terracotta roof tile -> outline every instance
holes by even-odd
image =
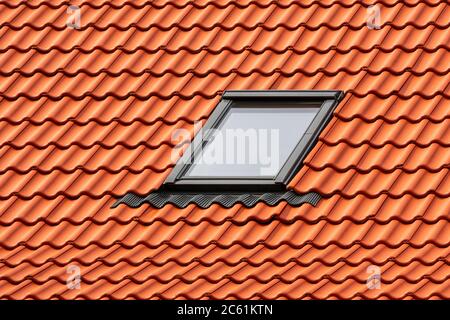
[[[329,0],[301,3],[288,0],[205,1],[146,1],[102,0],[70,2],[81,7],[82,27],[78,30],[67,29],[66,1],[31,0],[14,2],[0,1],[0,14],[4,17],[0,34],[0,298],[155,298],[259,298],[449,299],[450,169],[449,54],[449,3],[435,0],[379,1],[382,23],[379,31],[366,28],[366,9],[373,1]],[[159,210],[145,205],[135,209],[122,205],[112,210],[116,198],[132,191],[142,195],[159,188],[174,164],[172,135],[178,127],[188,129],[192,138],[196,122],[206,120],[224,91],[231,89],[344,89],[345,97],[289,187],[301,192],[317,191],[324,197],[315,208],[308,204],[295,208],[284,202],[272,207],[260,202],[250,209],[238,204],[228,209],[215,204],[205,209],[190,205],[182,209],[167,205]],[[69,290],[66,285],[67,266],[80,266],[82,279],[80,290]],[[369,290],[366,285],[369,265],[381,268],[381,289]]]

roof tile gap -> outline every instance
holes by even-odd
[[[275,226],[275,228],[273,228],[264,240],[264,242],[266,242],[271,239],[274,235],[274,234],[278,228],[279,228],[284,224],[282,223],[277,223]],[[287,205],[288,204],[284,205],[287,206]]]
[[[13,299],[14,295],[21,291],[23,291],[25,287],[34,285],[36,284],[32,281],[26,281],[14,286],[14,290],[10,293],[2,295],[2,299],[6,299],[3,297],[7,296],[12,297],[9,299]],[[31,289],[27,292],[32,292],[33,290]],[[26,297],[29,297],[29,295],[26,295]]]
[[[349,248],[345,250],[349,251],[345,256],[344,256],[335,261],[338,262],[341,258],[345,260],[346,265],[351,265],[350,259],[352,256],[359,257],[358,251],[363,250],[362,254],[364,254],[364,248],[360,245],[353,245]],[[354,264],[360,265],[367,261],[368,262],[372,264],[376,264],[373,258],[359,258]],[[352,251],[349,250],[354,250]]]
[[[43,262],[44,263],[39,264],[39,268],[40,267],[48,263],[50,263],[54,265],[59,266],[59,264],[64,265],[68,265],[72,263],[78,263],[76,259],[77,258],[73,258],[69,259],[69,261],[65,263],[61,261],[59,262],[58,263],[58,259],[60,259],[72,249],[69,247],[64,247],[60,249],[59,249],[56,255],[57,256],[52,256],[51,260],[48,259]],[[19,264],[25,263],[25,261],[21,261]],[[77,259],[80,260],[81,262],[81,259]]]
[[[158,251],[151,256],[149,257],[146,258],[148,259],[154,260],[159,256],[163,254],[163,253],[169,249],[171,249],[169,245],[165,244],[162,244],[162,245],[158,247],[158,249],[162,247],[163,247],[162,250]],[[166,259],[165,259],[163,263],[166,264],[172,261],[177,262],[177,259],[170,260],[170,258]],[[148,250],[147,249],[146,245],[140,244],[140,246],[143,246],[144,250]],[[184,246],[188,246],[190,245],[186,245]],[[177,250],[182,250],[180,249],[179,249]]]
[[[87,277],[87,275],[92,273],[100,268],[104,266],[104,264],[100,261],[94,261],[93,263],[88,265],[83,271],[83,272],[81,276],[82,280],[81,281]],[[109,282],[108,279],[109,279],[109,275],[115,271],[110,267],[109,267],[108,274],[103,273],[98,277],[97,278],[95,282],[99,281],[100,280],[101,280],[103,276],[105,280]],[[122,277],[118,282],[122,282],[125,278],[126,277]],[[142,264],[136,267],[136,268],[140,268],[145,262],[142,263]],[[138,270],[133,274],[136,274],[142,270]],[[129,275],[129,273],[126,274]]]
[[[302,165],[303,166],[307,165],[309,168],[308,162],[312,163],[315,158],[325,146],[325,144],[321,139],[320,135],[316,143],[312,149],[307,155],[305,159],[303,160]],[[337,120],[333,117],[332,121],[328,124],[328,126],[332,127],[336,124]],[[294,174],[298,174],[298,173],[301,169],[300,167],[300,169]],[[288,182],[290,183],[293,179],[293,178]]]
[[[368,75],[368,69],[371,64],[375,59],[380,52],[382,47],[382,43],[385,41],[389,34],[389,31],[386,31],[379,45],[376,45],[372,48],[378,51],[376,53],[369,62],[368,60],[367,66],[367,70],[361,72],[362,76],[361,77],[358,81],[353,88],[353,92],[357,92],[358,87],[366,75]],[[374,29],[374,30],[366,28],[370,31],[366,32],[366,34],[373,32],[379,32],[383,29],[386,28],[393,29],[392,27],[386,24],[380,29]],[[399,6],[399,7],[392,20],[393,21],[399,15],[402,6]]]
[[[360,165],[367,160],[369,151],[372,147],[371,147],[370,143],[363,143],[357,148],[361,148],[361,149],[365,148],[365,150],[361,157],[356,164],[356,168],[360,168]],[[379,126],[373,135],[370,140],[372,140],[376,137],[384,123],[383,121],[380,121],[380,125]],[[374,168],[370,169],[368,173],[373,170],[373,169]],[[380,149],[384,148],[382,147],[378,148]],[[380,171],[383,171],[381,168]]]
[[[21,123],[16,126],[20,128],[21,125],[23,125],[23,126],[19,132],[11,139],[10,140],[11,142],[15,140],[24,133],[27,128],[31,123],[28,121],[22,121]],[[6,144],[1,145],[0,148],[2,148],[6,146],[8,146],[8,144],[4,143]],[[9,144],[9,148],[12,148],[11,144],[10,146]],[[0,121],[3,122],[5,121]],[[24,146],[23,149],[25,148]]]
[[[48,146],[43,149],[43,150],[48,149],[50,149],[50,152],[47,152],[45,156],[46,157],[43,157],[41,161],[34,166],[36,171],[39,171],[39,167],[40,169],[42,165],[43,164],[49,159],[51,155],[55,153],[55,151],[58,147],[55,145],[53,145],[49,144]],[[55,165],[53,168],[50,168],[51,171],[58,170]],[[31,166],[30,171],[34,169]],[[36,148],[33,146],[31,146],[31,148]],[[63,171],[64,171],[64,169],[60,170]]]
[[[0,97],[3,99],[7,96],[7,92],[22,78],[20,74],[19,72],[11,82],[8,87],[7,87],[0,93]],[[17,98],[13,96],[12,99],[9,100],[11,101]],[[13,75],[9,76],[12,77],[13,77]]]
[[[259,246],[259,248],[253,251],[252,251],[251,255],[247,257],[247,261],[249,261],[251,258],[256,256],[261,252],[265,250],[265,247],[263,246]],[[289,207],[288,206],[288,204],[286,202],[282,204],[282,208],[283,207],[280,211],[280,218],[283,213],[285,208]],[[270,237],[278,226],[282,225],[284,223],[279,223],[270,233],[266,239],[263,241],[265,241],[270,238]],[[277,208],[280,206],[278,205],[275,207]],[[246,263],[248,264],[248,262]]]
[[[202,266],[201,265],[198,261],[192,262],[189,265],[185,266],[174,276],[172,276],[168,282],[174,282],[174,286],[170,286],[161,293],[166,292],[176,285],[180,282],[185,283],[182,278],[188,273],[193,270],[195,270],[198,266]],[[202,275],[198,276],[195,277],[197,278],[194,278],[193,282],[195,282],[202,279]]]
[[[227,231],[233,227],[233,223],[230,221],[229,225],[225,228],[221,234],[217,238],[216,242],[219,243],[223,236],[228,233]],[[229,210],[232,208],[236,210],[236,211],[234,214],[234,216],[238,215],[240,211],[245,210],[247,209],[241,204],[235,204],[234,206],[228,209]],[[218,204],[217,207],[218,205],[220,209],[220,207]]]
[[[184,15],[180,18],[179,19],[179,20],[174,22],[173,25],[181,29],[180,26],[182,25],[183,21],[187,19],[187,18],[195,8],[195,6],[191,6],[188,10],[185,10],[186,7],[183,8]],[[192,28],[192,25],[191,26]]]
[[[180,23],[187,17],[191,10],[192,11],[193,11],[195,6],[193,6],[188,10],[184,10],[187,7],[183,7],[183,12],[184,11],[186,11],[183,17],[176,23],[174,24],[177,25],[179,28]],[[173,31],[169,39],[168,39],[166,44],[165,47],[168,48],[170,43],[174,38],[176,34],[177,34],[180,29],[178,31],[176,27],[171,29],[173,30]],[[180,49],[175,49],[175,51],[180,51]]]
[[[7,258],[2,258],[6,261],[10,260],[11,259],[15,256],[19,256],[21,255],[21,251],[23,251],[27,252],[28,248],[27,250],[26,246],[20,246],[18,247],[17,247],[10,252],[11,254],[6,257],[6,254],[5,257]],[[26,254],[28,258],[20,260],[19,262],[15,264],[15,265],[11,263],[12,266],[10,267],[17,267],[22,264],[25,263],[30,262],[28,263],[32,264],[32,259],[28,257],[31,257],[25,253],[25,256]],[[39,251],[37,250],[32,251],[35,253]],[[49,262],[46,259],[45,263]]]
[[[56,139],[59,140],[66,136],[70,131],[70,129],[76,126],[76,123],[73,121],[69,122],[66,123],[58,126],[61,127],[65,129],[65,132],[63,129],[63,133]],[[98,87],[103,80],[100,80],[97,84],[97,85],[94,89]],[[106,135],[103,139],[104,139],[108,136]],[[50,121],[52,124],[54,123]],[[55,83],[56,85],[56,82]]]
[[[63,196],[58,196],[55,200],[59,198],[61,198],[59,202],[53,207],[47,215],[47,216],[44,217],[44,220],[50,219],[49,218],[52,214],[64,201],[65,197]],[[44,199],[43,197],[42,199]]]
[[[42,97],[38,100],[39,102],[39,106],[37,106],[33,113],[28,117],[27,117],[30,121],[31,122],[34,117],[38,115],[38,113],[42,110],[43,110],[47,109],[43,106],[46,104],[50,101],[48,97]],[[25,119],[27,118],[23,119],[21,120],[23,121],[27,120]],[[44,121],[47,119],[43,118],[43,122]],[[27,99],[26,96],[25,99]],[[42,98],[42,103],[41,101]],[[50,106],[49,108],[51,108]]]
[[[168,241],[170,243],[173,239],[180,231],[186,224],[184,222],[180,222],[180,227],[174,232],[172,236]],[[166,245],[164,249],[157,253],[160,255],[165,251],[168,249],[170,249],[170,246]],[[194,206],[192,206],[192,207],[186,216],[186,218],[197,208]],[[155,258],[155,256],[151,257],[154,258]],[[182,245],[185,246],[186,244]]]
[[[437,184],[436,188],[434,188],[435,192],[436,192],[436,196],[439,196],[437,192],[438,192],[439,189],[443,183],[447,178],[448,176],[450,179],[450,170],[447,166],[446,168],[441,170],[442,171],[443,171],[447,170],[447,174],[445,175],[444,176],[441,181]]]
[[[302,35],[306,30],[306,28],[302,28],[301,26],[299,34],[296,40],[292,45],[292,49],[285,50],[287,51],[285,52],[289,52],[285,60],[285,64],[293,54],[297,54],[294,49],[297,43],[301,37]],[[274,79],[272,85],[270,85],[269,89],[276,89],[278,88],[278,84],[282,79],[282,73],[280,72]],[[311,19],[314,14],[320,7],[321,6],[317,6],[313,12],[312,12],[304,23],[307,26],[307,22]],[[268,18],[272,16],[270,14]],[[268,19],[265,21],[266,23]],[[282,67],[279,68],[282,69]]]
[[[27,5],[23,6],[22,10],[19,10],[19,11],[7,24],[10,26],[14,25],[14,21],[18,19],[20,15],[26,11],[27,9]],[[6,3],[6,7],[8,7],[8,4]],[[4,5],[5,5],[5,4],[1,4]]]
[[[106,197],[110,198],[108,200],[103,202],[103,203],[90,218],[91,218],[93,221],[95,217],[102,209],[106,209],[109,210],[109,209],[111,205],[112,204],[108,204],[109,200],[114,197],[108,196],[103,195],[102,199],[103,198]],[[108,218],[105,223],[102,224],[106,224],[108,222]],[[88,195],[87,197],[89,197]]]
[[[376,210],[376,211],[373,215],[374,219],[375,218],[378,216],[382,209],[388,201],[390,198],[389,194],[383,193],[378,196],[378,197],[383,198],[384,196],[384,198],[379,206]],[[372,222],[374,222],[370,227],[366,234],[371,230],[376,222],[374,221]]]
[[[94,259],[92,263],[96,261],[104,261],[102,262],[106,264],[109,262],[106,262],[107,257],[110,257],[114,255],[117,255],[117,253],[122,251],[122,249],[120,245],[114,245],[107,249],[109,251],[103,250],[105,252],[102,256],[98,256]],[[126,257],[119,258],[115,260],[110,260],[112,261],[108,264],[116,265],[121,262],[125,262],[128,264],[132,264],[128,258],[128,256]],[[140,245],[137,245],[132,249],[128,250],[128,253],[134,253],[133,250],[135,248]]]
[[[182,278],[178,278],[174,277],[163,290],[158,292],[157,294],[163,296],[165,292],[167,292],[181,283],[182,284],[187,284],[180,279]],[[177,297],[185,295],[183,293],[179,293],[177,296]],[[193,282],[195,282],[200,279],[197,279]],[[195,283],[190,284],[193,286],[194,284]],[[176,296],[175,299],[177,299]]]
[[[227,284],[229,283],[233,284],[233,283],[230,278],[223,278],[222,281],[221,281],[216,284],[216,287],[213,289],[208,291],[208,296],[213,296],[215,292],[216,292]],[[219,283],[222,282],[224,283],[219,286],[218,287],[217,285],[221,284]]]
[[[255,43],[261,34],[265,31],[263,27],[272,16],[277,9],[277,6],[274,6],[271,10],[271,12],[266,16],[264,20],[261,21],[255,29],[255,31],[259,29],[258,33],[254,36],[252,41],[248,46],[249,49],[252,48]],[[277,77],[272,77],[274,78],[271,85],[267,87],[269,88],[267,89],[272,89],[276,88],[275,84],[276,84],[281,75],[279,72]],[[239,67],[244,63],[245,59],[246,58],[242,59],[240,64],[235,68],[239,71]],[[247,57],[250,56],[251,50],[245,50],[247,53]],[[232,78],[237,78],[238,73],[234,73],[236,74]],[[228,82],[231,83],[232,81]],[[276,74],[275,72],[274,75]]]
[[[235,68],[237,71],[243,65],[246,59],[247,58],[251,55],[251,51],[249,50],[244,50],[246,57],[245,57],[241,59],[239,64]],[[251,48],[260,34],[264,32],[264,29],[260,27],[257,27],[259,30],[258,34],[254,37],[252,43],[250,43],[248,47]],[[236,72],[231,76],[227,86],[225,87],[227,87],[238,77],[238,73]],[[266,19],[263,21],[265,22],[268,20],[273,13],[273,9],[271,13],[267,15]],[[215,42],[213,41],[218,38],[219,34],[219,32],[217,32],[211,42]],[[231,10],[229,14],[229,15],[224,17],[224,20],[228,18],[228,17],[231,13]],[[222,93],[226,88],[221,88],[222,90],[221,89]]]
[[[131,96],[127,99],[122,101],[122,102],[126,101],[127,107],[121,109],[124,111],[113,119],[120,120],[126,117],[127,113],[133,113],[131,107],[137,103],[138,99],[136,99],[136,97]],[[131,118],[130,123],[132,123],[136,121],[142,120],[142,123],[146,123],[145,117],[140,118],[142,117],[141,116],[140,114],[139,117]],[[150,124],[155,124],[159,119],[157,118],[150,121]],[[148,102],[152,101],[151,97],[150,99],[146,100]],[[151,105],[148,107],[151,108]],[[124,120],[121,121],[125,122]]]
[[[131,162],[126,162],[128,163],[124,166],[126,167],[122,167],[122,170],[128,170],[132,171],[130,169],[132,166],[136,161],[139,157],[140,155],[144,154],[147,147],[144,144],[140,152],[137,153],[137,154]],[[133,148],[131,148],[136,150],[139,149],[139,145],[138,147]],[[150,166],[151,170],[154,172],[153,168],[154,167]],[[92,158],[97,151],[96,151],[89,160]],[[162,145],[160,145],[157,149],[161,148]],[[167,166],[165,170],[167,170],[168,167]],[[144,170],[145,170],[145,165],[144,168],[143,166]],[[137,170],[139,170],[138,168]]]
[[[340,38],[337,42],[336,45],[337,48],[340,42],[341,43],[345,36],[349,31],[351,29],[347,26],[344,26],[345,29],[346,27],[344,34],[343,32]],[[323,73],[318,76],[316,82],[312,87],[312,88],[316,88],[317,86],[324,77],[325,77],[325,73]],[[334,51],[334,53],[332,57],[331,56],[324,68],[331,62],[332,58],[333,57],[336,55],[337,51],[335,50],[331,50],[329,51]],[[357,10],[353,12],[352,15],[349,20],[350,21],[355,17],[358,11],[359,10]],[[362,81],[362,78],[364,77],[361,77],[358,82]],[[358,85],[355,85],[355,90],[357,86]],[[367,71],[364,72],[367,74]]]
[[[426,224],[422,221],[423,222],[419,223],[417,229],[415,230],[407,241],[410,242],[410,241],[418,232],[420,228],[423,224]],[[409,224],[412,225],[414,224]],[[409,248],[408,246],[407,248]]]
[[[407,87],[408,85],[415,77],[412,72],[412,71],[416,65],[420,62],[423,57],[423,55],[424,51],[422,49],[422,52],[417,59],[413,66],[410,67],[411,71],[409,71],[409,75],[401,87],[398,91],[399,94],[403,88]],[[436,29],[437,28],[432,28],[426,39],[423,44],[424,49],[425,48],[427,43],[430,40],[431,36]],[[439,18],[446,9],[448,7],[444,6],[435,21],[438,21]]]
[[[146,17],[151,15],[152,13],[153,15],[151,4],[152,4],[151,1],[150,2],[146,2],[142,8],[140,9],[146,12],[144,12],[144,13],[138,21],[145,20]],[[129,5],[129,8],[127,13],[128,15],[128,12],[132,12],[130,13],[133,14],[133,5]],[[151,5],[150,6],[150,8],[145,10],[144,9],[147,4]],[[135,26],[138,27],[138,25],[139,24],[135,23]],[[131,4],[131,2],[128,3]],[[157,23],[154,24],[157,25]]]
[[[415,143],[412,143],[412,147],[411,150],[404,161],[404,162],[402,165],[402,169],[403,171],[403,167],[408,161],[412,156],[414,152],[418,147],[419,146]],[[428,120],[423,119],[422,121],[427,121],[426,125],[423,126],[420,130],[420,131],[416,137],[415,141],[419,140],[419,137],[426,131],[425,129],[432,124],[432,122]],[[437,104],[435,104],[431,112],[429,113],[431,114],[436,110],[437,106]],[[430,145],[431,147],[431,144]]]
[[[121,44],[121,48],[126,48],[126,45],[137,31],[138,31],[138,28],[136,27],[131,27],[127,30],[134,29],[126,40]],[[141,16],[135,23],[136,26],[144,19],[145,15],[143,16]],[[110,5],[110,8],[107,9],[104,14],[106,14],[106,12],[112,8]],[[112,52],[116,50],[118,48],[116,48],[112,50]],[[82,44],[80,44],[80,47],[82,47]]]
[[[119,121],[112,121],[116,123],[115,124],[108,132],[106,136],[103,137],[103,139],[105,139],[110,136],[113,130],[114,129],[119,125]],[[97,82],[97,85],[93,88],[92,92],[94,92],[101,84],[107,77],[106,75],[107,74],[103,75],[103,79]],[[129,41],[133,33],[136,32],[136,29],[135,29],[128,39],[125,41],[124,45]],[[137,91],[144,85],[146,81],[145,81],[141,83],[141,85],[137,88],[136,92]],[[118,58],[117,56],[111,64],[111,66],[114,62],[118,60]],[[88,103],[92,102],[92,99],[88,102]],[[121,182],[119,181],[117,185],[115,187]],[[139,21],[135,22],[138,23]],[[94,155],[93,153],[92,157]],[[141,18],[140,21],[142,18],[141,16]],[[109,124],[108,127],[110,126]]]
[[[396,252],[396,256],[395,257],[391,256],[393,258],[394,258],[396,264],[398,265],[398,260],[399,256],[400,256],[408,251],[411,247],[407,245],[406,246],[402,246],[398,248],[398,251],[400,252]],[[386,258],[384,262],[387,263],[387,259]],[[410,264],[411,262],[411,258],[409,262]]]
[[[84,106],[80,107],[78,113],[73,116],[74,122],[73,120],[74,124],[76,122],[76,118],[82,114],[87,107],[87,106],[92,100],[92,98],[90,97],[86,97],[78,102],[82,103],[80,102],[85,99],[87,100],[87,102],[83,102]],[[76,101],[76,100],[72,99],[74,98],[69,97],[67,98]],[[47,99],[48,102],[48,98],[44,98]],[[89,123],[89,118],[88,121]],[[64,121],[63,122],[64,124]]]
[[[337,200],[333,203],[332,207],[327,210],[326,217],[329,217],[331,212],[335,210],[338,206],[338,202],[340,206],[340,202],[342,201],[344,201],[346,200],[339,195],[335,195],[336,198],[337,196]],[[316,207],[314,207],[310,210],[312,210],[316,209]],[[329,199],[331,199],[330,197]]]
[[[274,77],[274,81],[273,81],[272,85],[270,85],[269,89],[274,89],[278,88],[278,82],[281,81],[282,77],[282,72],[278,72],[278,76]],[[295,54],[295,50],[289,49],[285,52],[289,52],[284,60],[284,64],[288,61],[291,56]],[[300,31],[295,43],[292,46],[292,48],[295,48],[296,43],[297,43],[302,35],[306,30],[306,28],[302,27],[298,29],[302,30]],[[304,23],[306,25],[308,24],[307,23],[312,17],[320,7],[321,6],[317,6],[314,11],[312,11]],[[272,12],[267,18],[262,25],[264,25],[264,23],[268,21],[274,10],[275,12],[276,8],[275,6],[275,8]],[[281,70],[284,65],[280,66],[280,70]],[[295,9],[294,11],[291,15],[295,14]],[[309,10],[306,11],[309,12]]]
[[[75,175],[71,182],[70,183],[65,189],[59,191],[64,195],[66,194],[66,190],[69,190],[78,180],[83,174],[83,170],[81,169],[76,169],[71,175]],[[74,197],[79,198],[80,198],[80,194],[79,193]],[[76,176],[77,171],[79,171],[79,172],[78,176]]]
[[[47,225],[45,222],[42,222],[42,225],[39,227],[37,229],[34,233],[26,238],[28,239],[23,241],[26,243],[27,242],[33,241],[32,240],[39,232],[41,230]],[[40,223],[36,223],[34,226],[38,225]]]
[[[411,239],[413,238],[415,234],[417,234],[421,226],[424,225],[424,222],[421,223],[417,225],[419,226],[417,228],[413,233],[410,238]],[[405,251],[409,248],[411,247],[407,247],[405,250]],[[441,227],[444,228],[445,228],[445,226]],[[408,241],[410,241],[409,239]]]
[[[33,274],[27,274],[26,277],[31,277],[36,280],[36,277],[38,277],[38,275],[43,273],[47,270],[51,269],[54,265],[53,263],[50,263],[46,265],[45,264],[40,266],[39,268],[32,268],[34,269],[32,270],[37,272]],[[57,276],[55,272],[52,272],[52,276],[51,276],[42,282],[47,282],[51,280],[53,275],[57,280]],[[24,280],[25,282],[25,279]]]

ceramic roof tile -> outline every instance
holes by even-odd
[[[290,298],[449,299],[450,169],[449,76],[449,3],[437,0],[377,1],[381,14],[380,30],[366,28],[366,9],[373,1],[327,0],[304,3],[289,0],[203,1],[178,0],[154,2],[117,0],[71,1],[82,9],[82,27],[78,30],[67,28],[66,1],[33,0],[29,1],[0,1],[0,14],[4,17],[0,34],[0,253],[0,298],[143,298]],[[226,89],[338,89],[346,92],[343,100],[289,187],[301,192],[318,191],[323,197],[316,207],[308,204],[293,208],[284,201],[272,207],[260,202],[250,209],[238,204],[227,209],[215,204],[203,209],[191,204],[181,210],[169,204],[159,210],[150,206],[110,208],[117,198],[131,191],[143,195],[158,188],[174,165],[174,130],[184,128],[192,138],[198,121],[203,124]],[[66,285],[67,267],[75,265],[82,269],[81,290],[69,290]],[[367,266],[375,265],[381,269],[381,289],[367,289]]]

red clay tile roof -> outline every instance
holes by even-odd
[[[450,183],[449,34],[450,3],[436,0],[378,1],[382,25],[380,30],[366,28],[366,7],[374,1],[330,0],[300,4],[290,0],[230,1],[136,1],[116,0],[70,1],[81,6],[81,30],[66,28],[68,1],[35,0],[31,1],[0,1],[0,167],[0,298],[442,298],[450,299]],[[296,209],[283,203],[273,207],[260,203],[249,209],[237,205],[228,210],[214,204],[206,210],[191,205],[184,209],[121,206],[111,209],[116,197],[132,191],[143,195],[159,187],[172,168],[170,133],[181,127],[193,130],[194,121],[206,119],[226,89],[344,89],[345,96],[318,142],[289,186],[299,192],[317,191],[324,197],[316,208],[306,204]],[[82,281],[80,290],[69,290],[66,285],[68,265],[80,266]],[[369,290],[366,285],[368,265],[381,267],[381,288]]]

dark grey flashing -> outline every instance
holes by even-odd
[[[302,101],[317,100],[325,100],[329,99],[340,100],[343,95],[342,91],[330,90],[231,90],[223,92],[222,99],[287,99],[285,98],[301,99]]]
[[[199,137],[195,136],[193,142],[186,150],[164,182],[162,190],[171,191],[206,192],[213,191],[217,192],[231,190],[238,192],[282,192],[286,190],[286,186],[299,170],[305,158],[316,143],[321,132],[330,120],[337,105],[343,97],[343,92],[335,90],[233,90],[224,92],[220,101],[204,125],[205,130],[215,128],[225,116],[232,106],[245,101],[281,102],[294,101],[300,103],[320,103],[320,110],[299,142],[277,175],[272,179],[245,177],[231,178],[207,177],[200,179],[189,178],[184,175],[189,167],[189,159],[199,151],[192,148],[196,145],[203,145]]]
[[[219,193],[205,192],[201,193],[181,192],[155,191],[146,196],[140,196],[133,193],[128,193],[114,203],[112,209],[122,204],[124,204],[130,207],[135,208],[140,207],[142,204],[147,203],[156,208],[161,208],[168,204],[171,204],[179,208],[185,208],[190,204],[194,204],[202,208],[207,208],[214,204],[218,204],[228,209],[238,203],[242,204],[246,207],[253,207],[259,202],[263,202],[271,206],[277,205],[280,201],[285,201],[291,206],[297,207],[307,202],[315,207],[322,197],[319,193],[312,192],[305,194],[299,194],[291,190],[288,191],[259,193],[258,192],[248,193],[235,193],[225,192]]]

